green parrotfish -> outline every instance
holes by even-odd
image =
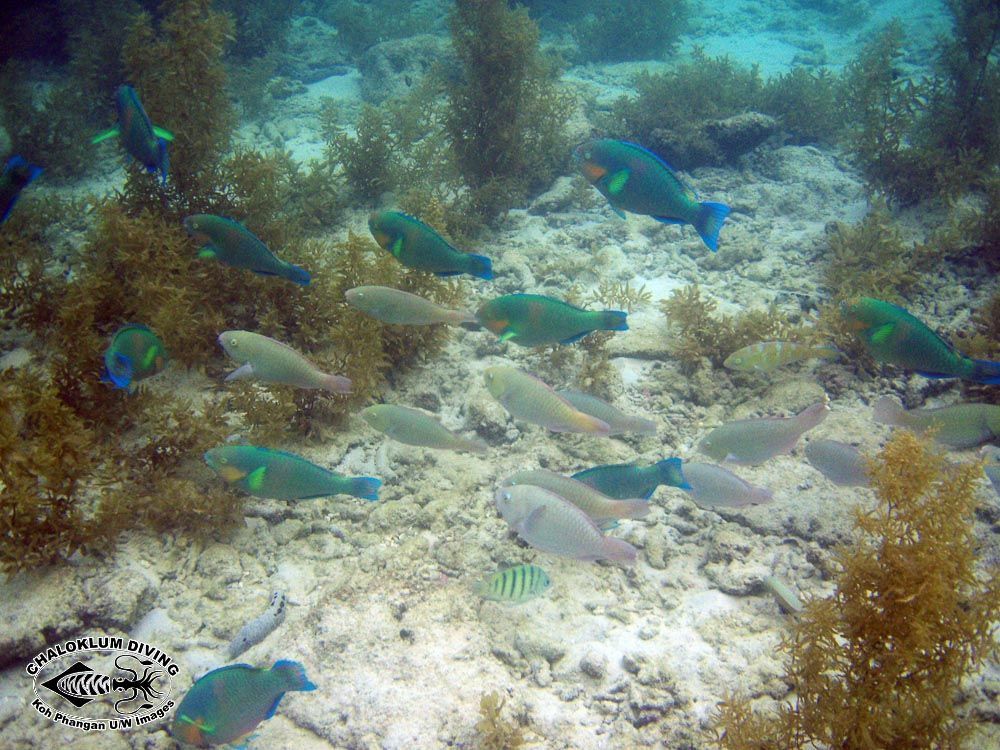
[[[808,407],[793,417],[744,419],[724,424],[711,431],[698,445],[699,451],[717,460],[753,465],[762,463],[779,454],[791,452],[801,435],[821,423],[830,410],[825,400]]]
[[[638,498],[649,499],[659,485],[665,485],[687,490],[691,489],[683,474],[681,458],[671,457],[645,466],[634,464],[620,464],[596,466],[573,474],[573,478],[594,488],[606,495],[618,499]]]
[[[555,432],[579,432],[605,436],[610,433],[610,426],[604,421],[578,410],[546,384],[533,376],[509,366],[499,365],[486,368],[484,378],[487,388],[491,394],[508,412],[513,418],[543,426]]]
[[[594,396],[571,389],[558,389],[557,393],[571,403],[574,407],[583,412],[591,415],[609,424],[611,430],[609,435],[615,435],[631,433],[656,434],[656,423],[651,420],[635,415],[625,413],[613,405]]]
[[[929,378],[957,378],[988,384],[1000,384],[1000,362],[973,359],[960,353],[922,322],[903,308],[884,301],[866,297],[861,297],[841,302],[841,314],[848,327],[856,333],[869,353],[878,361],[899,366]]]
[[[484,598],[489,600],[516,603],[521,603],[539,595],[549,588],[551,582],[547,574],[541,567],[530,564],[521,564],[497,572],[485,580],[477,583],[474,587],[475,592]]]
[[[393,439],[406,444],[431,448],[465,451],[483,453],[489,448],[484,442],[476,438],[466,438],[452,432],[443,426],[436,418],[417,409],[389,404],[378,404],[367,407],[361,411],[361,416],[369,425]]]
[[[876,422],[910,429],[919,432],[933,430],[933,437],[938,442],[959,449],[975,447],[987,441],[1000,436],[1000,405],[965,403],[933,408],[905,410],[898,400],[890,396],[882,396],[876,403],[873,410],[873,417]]]
[[[227,376],[226,381],[253,377],[264,382],[282,384],[307,389],[320,389],[337,394],[351,393],[352,383],[347,377],[324,373],[297,351],[283,343],[257,333],[232,329],[219,335],[218,340],[229,356],[240,362],[241,366]]]
[[[445,308],[420,296],[397,289],[380,286],[360,286],[345,291],[345,301],[352,307],[384,323],[408,326],[419,326],[443,323],[454,326],[476,322],[475,316],[470,312]]]
[[[746,346],[730,354],[723,363],[725,367],[733,370],[747,372],[769,373],[782,366],[807,359],[815,358],[822,359],[833,359],[841,355],[838,349],[829,345],[821,345],[817,346],[785,341],[768,341]]]
[[[692,224],[711,251],[717,251],[719,232],[731,208],[721,203],[699,202],[694,191],[684,184],[660,157],[639,145],[611,139],[600,139],[586,142],[575,148],[574,157],[577,167],[589,182],[605,196],[616,213],[624,219],[624,211],[651,216],[661,223]]]
[[[377,501],[381,480],[371,477],[347,477],[320,467],[295,454],[252,445],[224,445],[208,450],[204,455],[205,462],[230,486],[261,498],[285,500],[302,500],[344,494],[372,501]]]
[[[286,691],[311,691],[317,688],[309,680],[302,665],[293,661],[279,660],[269,669],[253,667],[247,664],[237,664],[219,668],[204,675],[193,684],[177,707],[171,730],[172,735],[183,743],[205,748],[230,743],[250,733],[261,723],[274,715]]]
[[[128,324],[117,330],[104,354],[104,370],[103,379],[120,389],[133,389],[135,383],[159,373],[166,367],[169,358],[163,343],[157,335],[145,325],[137,324]]]
[[[41,167],[31,164],[19,155],[13,155],[8,158],[0,175],[0,224],[6,222],[23,189],[39,176],[43,171]]]
[[[146,168],[149,173],[160,173],[162,183],[166,184],[169,162],[167,143],[174,140],[173,134],[163,128],[153,125],[142,105],[136,92],[131,86],[123,85],[116,90],[115,101],[118,121],[115,126],[93,137],[91,142],[95,144],[112,137],[118,136],[126,152]]]
[[[259,275],[276,276],[303,286],[310,284],[311,276],[307,270],[279,258],[258,238],[243,225],[229,218],[207,214],[199,214],[186,217],[182,222],[186,230],[201,246],[198,256],[205,259],[214,259],[232,267],[245,268]]]
[[[478,322],[498,336],[501,341],[507,341],[528,347],[534,347],[557,343],[570,344],[597,330],[623,331],[628,329],[626,312],[612,310],[598,311],[588,311],[553,298],[541,295],[517,293],[501,296],[483,305],[476,314]]]
[[[369,219],[369,228],[378,245],[390,253],[403,265],[410,268],[432,272],[439,276],[448,276],[466,273],[485,280],[493,279],[491,260],[484,256],[464,253],[452,246],[433,229],[421,221],[404,213],[391,211],[373,213]]]

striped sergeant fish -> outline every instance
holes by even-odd
[[[488,600],[521,603],[539,595],[549,588],[551,582],[546,572],[540,567],[530,564],[521,564],[497,572],[485,580],[475,584],[474,589],[477,594]]]

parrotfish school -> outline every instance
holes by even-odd
[[[248,269],[256,274],[280,277],[303,286],[309,285],[312,277],[307,270],[276,257],[268,247],[244,226],[232,219],[206,214],[187,216],[183,221],[184,228],[192,238],[201,244],[197,257],[215,260],[229,266]]]
[[[409,215],[394,211],[383,211],[371,215],[368,222],[371,233],[378,245],[406,267],[431,272],[439,276],[451,276],[461,274],[468,274],[487,281],[493,278],[492,261],[484,256],[461,252],[450,244],[428,225]]]
[[[679,179],[671,168],[657,155],[637,144],[609,139],[600,139],[581,144],[574,152],[574,159],[579,170],[589,182],[601,192],[616,212],[624,219],[624,211],[651,216],[662,223],[692,224],[705,244],[714,252],[718,250],[719,233],[731,208],[721,203],[699,202],[694,192]]]
[[[133,390],[137,382],[157,374],[165,368],[168,362],[168,355],[163,343],[157,335],[146,326],[139,324],[129,324],[118,329],[112,337],[109,345],[104,354],[104,379],[119,389]]]
[[[171,132],[153,124],[142,105],[136,92],[131,86],[123,85],[116,90],[115,101],[117,116],[117,125],[93,137],[91,142],[95,144],[112,137],[119,137],[126,152],[149,172],[159,174],[162,183],[166,185],[169,168],[168,143],[174,140],[174,136]]]
[[[235,664],[217,669],[203,676],[187,691],[176,710],[170,732],[181,742],[199,747],[214,747],[232,742],[250,733],[262,722],[274,716],[285,693],[291,691],[312,691],[318,689],[308,678],[302,665],[293,661],[279,660],[269,669],[256,668],[246,664]]]
[[[508,341],[529,347],[534,347],[557,343],[570,344],[581,339],[595,330],[628,331],[627,313],[613,310],[597,311],[584,310],[550,297],[531,294],[512,294],[494,299],[482,306],[476,316],[479,323],[500,337],[500,341]]]
[[[0,79],[0,748],[481,749],[523,750],[1000,748],[994,656],[1000,613],[1000,8],[999,0],[774,0],[328,0],[292,3],[270,0],[31,0],[6,6]]]

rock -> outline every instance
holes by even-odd
[[[732,163],[740,156],[756,148],[779,129],[779,122],[773,117],[757,112],[746,112],[725,119],[708,122],[703,125],[704,132],[717,148],[724,162]]]
[[[555,213],[578,209],[578,198],[577,181],[575,177],[563,176],[557,178],[550,189],[540,195],[530,204],[528,212],[533,215],[545,216]]]
[[[716,528],[706,555],[706,559],[703,569],[705,576],[720,590],[730,595],[745,596],[757,592],[764,577],[770,574],[769,568],[754,555],[755,547],[752,535],[734,524],[728,523]]]
[[[600,653],[594,652],[588,652],[580,661],[579,667],[584,674],[595,679],[602,679],[607,675],[608,662],[607,657]]]
[[[79,580],[72,569],[56,568],[40,574],[26,573],[15,576],[0,587],[0,601],[17,602],[19,606],[4,606],[0,611],[0,670],[11,665],[24,666],[20,663],[32,657],[45,646],[65,639],[79,632],[84,627],[77,606],[67,607],[67,603],[79,603],[84,601],[84,594]]]
[[[433,64],[441,61],[448,54],[448,46],[444,39],[430,34],[421,34],[409,38],[389,40],[375,45],[366,50],[359,61],[359,69],[362,75],[361,90],[363,99],[372,104],[379,104],[389,99],[397,100],[405,96],[423,77]]]
[[[286,59],[281,71],[283,75],[306,84],[314,83],[334,75],[344,75],[349,71],[349,57],[339,40],[337,30],[319,19],[311,16],[293,17],[292,25],[288,33]]]
[[[467,406],[467,426],[489,442],[494,443],[506,442],[508,430],[508,414],[492,397],[479,393],[471,398]]]

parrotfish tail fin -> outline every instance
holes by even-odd
[[[478,319],[473,312],[462,310],[453,310],[446,321],[449,325],[462,326],[471,326],[475,328],[479,327]]]
[[[377,501],[379,490],[382,484],[382,480],[372,477],[356,477],[351,480],[352,484],[347,492],[353,496],[370,501]]]
[[[826,399],[808,407],[801,412],[795,417],[799,424],[800,429],[804,432],[813,428],[820,424],[825,418],[830,410]]]
[[[486,280],[493,280],[492,262],[490,258],[484,256],[471,254],[467,256],[468,260],[468,264],[467,273],[479,278]]]
[[[119,136],[121,131],[117,125],[92,137],[91,144],[97,144],[109,138]]]
[[[272,672],[278,673],[286,680],[287,690],[302,691],[311,691],[316,689],[316,686],[310,681],[306,675],[305,669],[302,664],[289,660],[280,660],[275,663],[271,669]]]
[[[764,504],[770,502],[773,498],[773,493],[770,489],[754,486],[751,492],[749,504]]]
[[[719,234],[723,224],[731,209],[725,204],[709,202],[702,202],[697,217],[693,223],[695,228],[707,246],[715,253],[718,249],[718,242]]]
[[[331,393],[340,394],[348,394],[352,392],[352,381],[348,378],[337,375],[327,375],[324,380],[323,389]]]
[[[489,445],[484,441],[477,438],[464,439],[461,445],[461,448],[470,452],[481,453],[487,452],[489,449]]]
[[[158,146],[160,159],[159,164],[159,171],[161,174],[161,184],[166,185],[169,168],[169,156],[167,146],[167,141],[162,138],[158,138]]]
[[[631,565],[635,563],[637,556],[637,549],[627,542],[621,539],[613,537],[605,537],[602,542],[601,557],[608,560],[622,563],[627,565]]]
[[[623,331],[628,330],[627,317],[627,313],[623,311],[607,310],[602,312],[602,320],[601,329],[611,331]]]
[[[121,372],[117,374],[106,369],[108,379],[116,388],[123,389],[130,389],[133,378],[133,366],[130,358],[121,354],[116,354],[115,359],[121,366]]]
[[[901,404],[898,400],[891,396],[884,395],[878,399],[873,408],[873,419],[878,423],[896,426],[901,425],[903,421],[902,417],[905,412]]]
[[[984,360],[973,360],[974,365],[972,374],[969,379],[986,384],[1000,384],[1000,362],[996,362]]]
[[[650,502],[640,499],[619,500],[618,508],[621,513],[621,517],[635,519],[644,517],[648,515],[650,511]]]
[[[302,286],[308,286],[311,282],[311,274],[303,268],[289,263],[286,269],[286,278],[291,281]]]
[[[32,164],[21,156],[14,154],[8,160],[6,166],[13,169],[20,169],[26,171],[26,178],[22,188],[25,187],[37,178],[43,171],[42,167]]]
[[[659,461],[656,465],[659,471],[661,483],[665,484],[685,490],[689,491],[693,488],[686,480],[683,474],[682,467],[682,460],[676,456]]]

